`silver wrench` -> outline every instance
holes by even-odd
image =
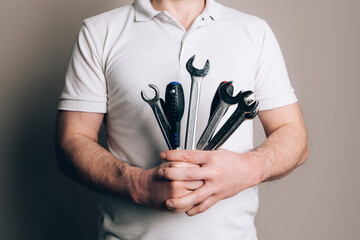
[[[195,136],[197,120],[199,103],[201,86],[201,83],[203,79],[207,74],[209,70],[210,65],[208,60],[207,60],[203,69],[198,69],[193,66],[193,63],[195,56],[194,54],[187,62],[186,67],[191,76],[191,81],[192,81],[191,85],[189,105],[186,134],[185,145],[185,149],[195,149]]]
[[[204,147],[209,141],[213,135],[220,121],[231,104],[232,105],[238,103],[241,92],[239,93],[234,97],[233,96],[229,94],[228,90],[231,85],[234,82],[230,81],[225,83],[220,86],[218,93],[219,98],[219,102],[215,110],[210,119],[208,124],[205,129],[197,144],[196,149],[201,151]]]
[[[155,97],[151,99],[146,96],[143,90],[141,92],[141,96],[143,100],[149,104],[153,111],[157,121],[159,125],[167,145],[170,150],[172,150],[171,143],[170,139],[171,139],[170,125],[165,114],[160,101],[160,96],[158,88],[154,85],[152,84],[147,85],[155,91]]]
[[[249,100],[245,99],[252,94],[252,91],[246,91],[241,93],[239,97],[238,107],[235,111],[216,134],[204,148],[204,150],[215,150],[222,146],[225,142],[235,131],[245,120],[252,119],[256,117],[258,113],[257,107],[258,105],[258,101]]]

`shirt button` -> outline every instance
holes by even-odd
[[[171,19],[167,16],[165,15],[163,16],[162,17],[164,21],[169,21]]]

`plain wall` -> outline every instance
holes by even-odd
[[[281,46],[288,68],[289,74],[298,97],[308,126],[311,153],[307,163],[282,180],[262,184],[260,190],[260,207],[256,220],[260,240],[276,240],[287,239],[296,240],[313,239],[319,240],[360,239],[360,211],[358,205],[360,201],[360,146],[359,84],[360,0],[310,0],[306,1],[284,0],[222,0],[223,4],[265,19],[273,29]],[[8,1],[0,0],[0,15],[0,231],[0,239],[34,239],[39,240],[96,239],[97,195],[62,175],[55,165],[53,141],[57,99],[63,84],[64,75],[71,46],[84,18],[118,7],[131,2],[110,0],[97,1],[93,0],[28,0]],[[258,144],[265,138],[257,121],[256,135]]]

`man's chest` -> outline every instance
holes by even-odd
[[[202,68],[208,58],[210,65],[210,70],[202,83],[202,92],[200,104],[209,105],[216,89],[221,81],[234,81],[235,92],[242,90],[253,89],[257,62],[257,52],[247,37],[232,33],[225,30],[217,29],[212,30],[210,26],[196,29],[185,33],[180,30],[159,29],[155,32],[145,29],[135,34],[130,33],[118,40],[107,54],[105,72],[107,83],[109,106],[123,102],[137,105],[141,102],[140,91],[148,88],[148,84],[154,84],[160,89],[160,93],[164,98],[164,91],[167,84],[173,81],[180,82],[184,88],[185,100],[189,97],[191,82],[190,76],[186,69],[186,63],[191,56],[195,55],[194,67]],[[153,93],[148,92],[149,96]]]

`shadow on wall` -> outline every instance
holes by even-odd
[[[15,204],[18,208],[19,213],[16,220],[16,229],[12,229],[20,239],[40,239],[53,239],[96,239],[97,194],[89,191],[62,175],[56,166],[54,151],[54,133],[57,99],[60,87],[63,81],[64,69],[58,69],[54,68],[43,75],[37,76],[31,73],[26,74],[34,84],[16,103],[17,114],[14,118],[17,122],[13,124],[17,126],[13,131],[13,137],[10,143],[12,154],[12,166],[13,174],[16,178],[13,187],[15,191]]]
[[[9,65],[5,73],[9,73],[8,93],[8,103],[6,107],[5,129],[6,149],[4,160],[7,179],[5,183],[4,193],[1,197],[0,234],[0,239],[34,239],[38,240],[97,239],[97,205],[98,195],[79,185],[65,176],[57,169],[54,150],[54,133],[57,101],[62,87],[68,57],[72,42],[81,25],[83,19],[101,12],[117,7],[126,1],[111,3],[94,1],[85,6],[81,3],[74,3],[70,1],[57,1],[59,8],[50,3],[44,2],[39,3],[45,6],[32,6],[38,10],[38,14],[28,14],[26,9],[20,8],[16,14],[23,14],[27,20],[22,28],[16,29],[13,46],[16,52],[10,47],[4,54],[4,58],[12,60],[14,66]],[[103,134],[100,141],[104,142]],[[28,24],[32,29],[26,28]]]

